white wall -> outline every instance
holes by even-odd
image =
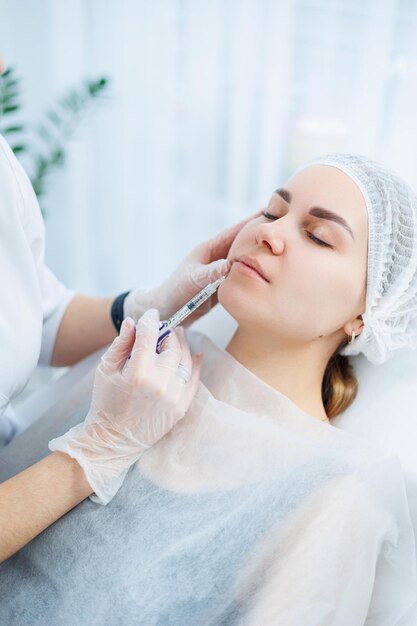
[[[150,287],[162,279],[194,244],[264,204],[270,194],[305,159],[325,151],[342,150],[362,152],[393,166],[414,185],[417,174],[415,106],[417,49],[416,3],[411,1],[377,0],[314,1],[300,0],[154,0],[72,0],[71,4],[60,0],[0,0],[0,52],[10,65],[16,66],[24,82],[25,118],[35,122],[54,98],[84,77],[105,74],[112,79],[111,97],[99,111],[86,119],[71,142],[67,168],[54,176],[43,205],[47,211],[47,262],[67,285],[84,293],[111,295],[136,286]]]

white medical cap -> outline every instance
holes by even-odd
[[[369,361],[375,364],[381,364],[399,352],[417,348],[417,196],[410,186],[391,170],[379,163],[359,154],[331,153],[307,161],[296,172],[312,164],[333,166],[346,173],[357,185],[365,198],[368,214],[368,255],[366,309],[363,315],[364,327],[361,333],[351,344],[341,348],[338,352],[343,355],[355,355],[363,353]]]

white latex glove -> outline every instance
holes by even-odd
[[[131,291],[124,301],[124,317],[131,317],[136,320],[149,308],[153,307],[158,309],[162,320],[166,320],[208,284],[216,280],[230,271],[231,264],[226,258],[231,245],[239,231],[251,220],[260,215],[261,210],[246,219],[223,231],[214,237],[196,246],[178,267],[161,286],[148,291],[137,289]],[[187,326],[206,313],[218,302],[216,293],[183,322],[183,326]]]
[[[102,357],[95,375],[91,406],[84,422],[72,428],[62,436],[48,442],[50,450],[63,452],[76,459],[83,469],[87,479],[96,494],[89,498],[96,502],[107,505],[121,486],[130,466],[138,460],[143,452],[160,440],[186,413],[196,392],[199,379],[202,356],[200,352],[192,357],[182,328],[178,328],[162,342],[160,355],[156,353],[160,318],[157,310],[151,309],[142,316],[136,327],[132,319],[124,320],[120,334]],[[178,367],[180,363],[190,372],[190,382],[185,382]]]

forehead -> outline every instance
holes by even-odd
[[[292,202],[297,204],[301,202],[323,204],[330,203],[334,206],[324,207],[335,210],[344,208],[354,214],[367,216],[367,211],[365,199],[361,191],[353,179],[337,167],[326,165],[312,165],[303,169],[290,178],[284,187],[290,191],[292,195]]]
[[[368,216],[365,198],[354,180],[341,170],[333,166],[316,164],[306,167],[295,174],[281,187],[291,193],[291,201],[288,206],[292,208],[307,211],[314,206],[319,206],[339,214],[347,220],[355,234],[362,233],[367,240],[367,232]],[[271,197],[272,202],[284,202],[276,192]]]

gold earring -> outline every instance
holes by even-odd
[[[352,344],[355,338],[355,333],[353,329],[352,332],[351,336],[348,340],[348,345]]]

